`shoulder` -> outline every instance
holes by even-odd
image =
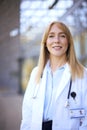
[[[33,68],[30,74],[29,80],[28,81],[28,85],[26,86],[29,86],[29,84],[34,84],[35,83],[36,75],[38,68],[37,66]]]
[[[87,68],[85,66],[84,68],[84,77],[86,77],[87,79]]]
[[[25,93],[25,97],[27,97],[27,94],[29,98],[29,95],[31,95],[33,91],[35,84],[35,78],[37,70],[38,67],[34,67],[32,70],[28,83],[26,89]]]
[[[85,67],[83,67],[83,73],[82,77],[78,78],[80,77],[76,77],[74,81],[79,82],[81,84],[85,82],[87,82],[87,68]]]
[[[37,66],[33,68],[31,72],[31,77],[35,76],[37,72],[38,68],[38,66]]]
[[[87,83],[87,68],[84,67],[84,71],[83,78],[79,79],[81,80],[81,84],[85,87],[85,86]],[[86,88],[87,88],[87,87],[86,86]]]

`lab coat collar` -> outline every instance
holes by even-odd
[[[49,59],[46,65],[45,70],[47,70],[48,73],[52,73],[52,71],[50,65],[50,61]],[[64,64],[64,65],[58,68],[57,68],[56,72],[58,69],[65,69],[67,65],[67,63]],[[55,72],[54,71],[54,73],[55,73]]]
[[[57,90],[55,98],[55,102],[56,101],[66,86],[68,82],[69,82],[71,77],[70,68],[68,63],[66,63],[66,65],[65,69],[63,73],[63,75],[59,84]]]

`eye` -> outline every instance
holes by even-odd
[[[65,38],[67,36],[64,34],[62,34],[59,36]]]
[[[50,38],[54,37],[54,35],[49,35],[48,38]]]

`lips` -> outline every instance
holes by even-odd
[[[61,49],[63,47],[61,46],[53,46],[54,49]]]

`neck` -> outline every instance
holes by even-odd
[[[67,62],[65,57],[63,58],[54,58],[50,59],[50,65],[53,72],[58,68],[62,66]]]

